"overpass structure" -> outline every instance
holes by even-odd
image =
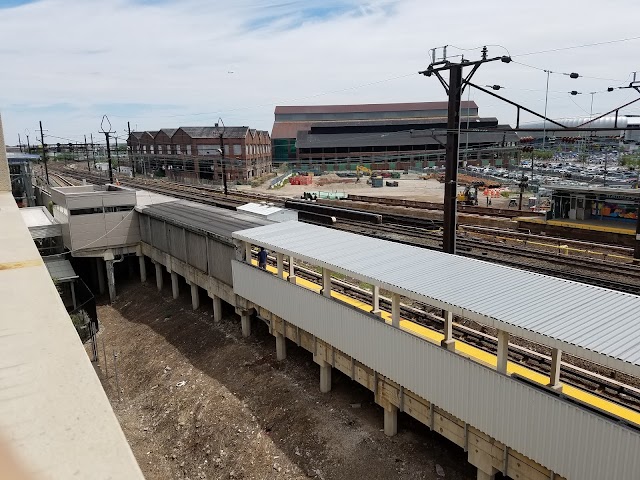
[[[110,479],[143,479],[142,474],[80,340],[12,195],[0,120],[0,426],[0,478],[68,479],[75,478]]]

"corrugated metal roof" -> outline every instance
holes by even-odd
[[[170,138],[173,136],[178,129],[179,128],[162,128],[157,132],[155,136],[156,136],[160,133],[164,133],[166,135]]]
[[[446,132],[442,130],[437,130],[432,133],[429,129],[423,130],[409,130],[394,132],[341,133],[315,134],[304,131],[298,132],[296,144],[297,148],[324,148],[347,147],[386,146],[411,145],[441,145],[446,143]],[[519,140],[515,133],[507,132],[472,132],[468,134],[468,143],[490,143],[513,142]],[[467,134],[460,134],[463,141],[467,142]]]
[[[407,111],[432,110],[440,110],[449,108],[447,102],[414,102],[410,103],[369,104],[335,105],[292,106],[276,106],[274,114],[298,114],[321,113],[353,113],[384,112]],[[475,102],[461,101],[461,109],[472,108],[478,108]]]
[[[272,223],[268,220],[257,217],[253,215],[240,213],[230,210],[196,203],[183,200],[164,203],[135,209],[141,214],[166,221],[175,225],[184,227],[189,230],[200,233],[208,233],[222,238],[231,239],[232,232],[239,230]]]
[[[558,348],[580,357],[638,377],[640,370],[640,297],[633,295],[477,260],[297,222],[286,222],[233,233],[233,237],[277,251],[381,287],[418,301],[449,310],[456,314],[554,348]]]
[[[244,211],[248,212],[262,216],[267,216],[278,212],[282,210],[282,208],[271,205],[254,203],[247,203],[247,204],[237,207],[237,211]]]
[[[550,186],[549,189],[553,191],[561,192],[585,194],[601,194],[615,196],[625,196],[629,197],[640,198],[640,189],[626,188],[596,187],[562,186]]]
[[[191,138],[219,138],[220,132],[222,131],[222,127],[208,126],[202,127],[181,127],[176,130],[181,130]],[[224,128],[224,133],[223,138],[244,138],[247,134],[249,127],[243,126],[235,127],[229,126]]]
[[[274,123],[271,135],[271,139],[295,139],[297,135],[298,131],[305,131],[309,130],[313,122],[282,122],[278,121]]]
[[[45,207],[41,206],[39,207],[32,207],[22,208],[19,210],[25,223],[29,230],[33,239],[61,237],[62,235],[62,228],[61,224],[57,223]]]
[[[70,281],[78,277],[69,261],[63,258],[55,256],[57,257],[43,257],[45,265],[52,279],[59,281]]]

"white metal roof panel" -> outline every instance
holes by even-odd
[[[265,204],[252,203],[248,203],[241,206],[236,207],[237,210],[242,211],[249,212],[257,215],[266,216],[276,213],[282,210],[282,208],[271,205]]]
[[[43,257],[45,265],[52,279],[59,281],[71,280],[78,277],[69,261],[63,258],[57,257]]]
[[[298,222],[286,222],[235,232],[232,237],[256,244],[382,287],[418,301],[449,310],[456,314],[509,332],[532,341],[547,345],[635,376],[640,376],[640,297],[634,295],[482,261]]]

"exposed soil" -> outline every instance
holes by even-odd
[[[389,439],[382,431],[382,409],[374,403],[372,393],[334,370],[332,393],[319,393],[319,369],[308,352],[288,341],[286,361],[278,363],[275,358],[275,342],[262,322],[253,319],[253,335],[248,339],[241,338],[239,320],[230,309],[219,325],[213,325],[210,299],[201,291],[202,307],[192,312],[188,289],[182,284],[181,298],[173,301],[167,287],[161,295],[151,283],[120,285],[116,304],[97,307],[102,329],[99,337],[100,365],[97,369],[127,438],[147,479],[301,479],[305,478],[334,479],[473,479],[477,476],[462,450],[404,414],[400,414],[398,435]],[[117,369],[121,400],[117,400],[113,351],[117,353]],[[103,341],[106,348],[108,375],[104,375]]]

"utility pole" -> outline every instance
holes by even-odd
[[[40,120],[39,124],[41,136],[42,149],[43,163],[44,161],[46,181],[48,185],[49,183],[49,179],[47,162],[46,151],[46,146],[44,142],[44,137],[43,132],[42,123]]]
[[[459,155],[459,145],[460,113],[461,99],[464,89],[480,66],[484,63],[500,60],[505,63],[511,62],[511,58],[507,56],[488,58],[488,51],[485,45],[481,51],[482,59],[477,61],[469,61],[462,58],[460,63],[453,63],[446,58],[446,45],[442,50],[442,60],[437,60],[436,49],[432,49],[431,63],[426,70],[418,72],[428,77],[435,75],[448,93],[448,110],[446,156],[444,211],[443,252],[456,254],[456,225],[457,203],[457,178]],[[446,70],[450,70],[449,83],[445,81],[440,72]],[[463,68],[471,65],[472,71],[463,79]]]
[[[94,170],[96,166],[95,153],[95,149],[92,132],[90,135],[91,142],[92,154],[94,168]]]
[[[115,140],[116,154],[116,161],[117,167],[116,171],[119,172],[120,172],[119,166],[120,168],[119,162],[120,154],[119,156],[118,145],[118,139],[117,135],[114,135]],[[116,133],[115,131],[114,133]]]
[[[223,182],[224,194],[227,195],[228,193],[227,181],[226,168],[224,156],[224,143],[223,139],[224,133],[226,128],[221,118],[220,117],[215,125],[216,128],[219,129],[219,123],[222,123],[222,130],[219,135],[220,144],[221,160],[222,168]]]
[[[84,136],[84,142],[85,156],[87,163],[88,171],[90,171],[90,165],[88,153],[88,149],[87,145],[86,134]]]
[[[101,122],[101,130],[105,135],[107,152],[108,162],[108,168],[110,183],[113,183],[113,175],[111,159],[109,136],[111,132],[111,125],[107,115],[104,115]],[[104,124],[106,119],[108,126],[108,130],[105,130]]]
[[[27,140],[27,153],[29,153],[30,155],[31,152],[29,140],[29,136],[30,135],[26,134]]]
[[[19,142],[19,148],[21,153],[23,152],[23,148],[22,146],[20,134],[18,134]]]
[[[132,172],[132,176],[135,177],[135,167],[134,158],[131,151],[131,145],[130,147],[131,137],[130,122],[127,122],[128,131],[127,148]]]

